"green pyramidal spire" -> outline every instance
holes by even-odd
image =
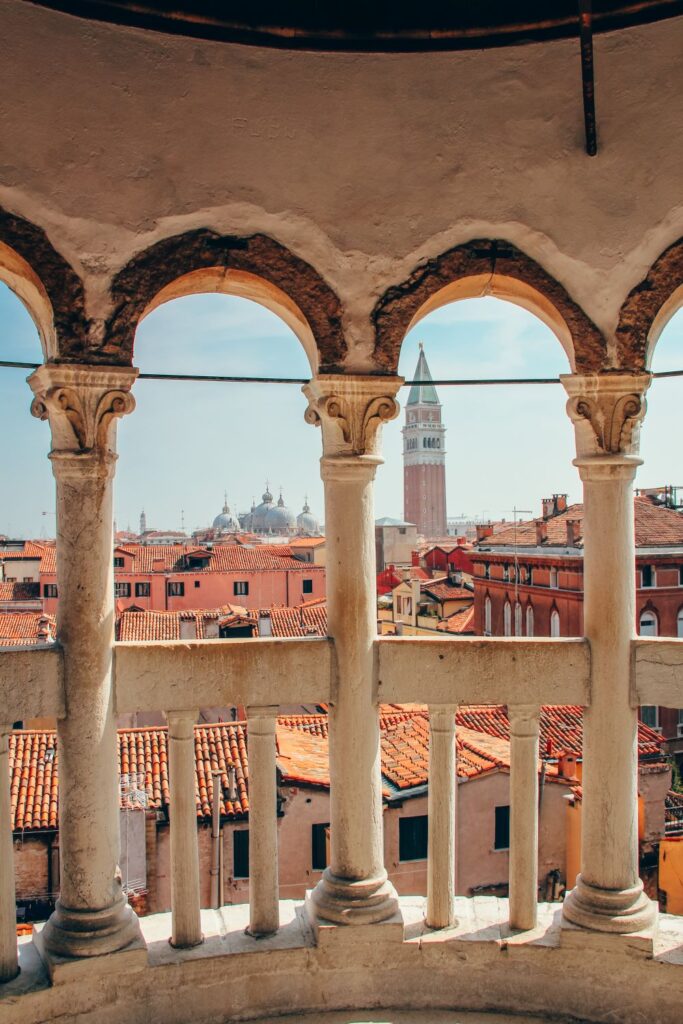
[[[419,345],[420,351],[418,361],[414,375],[414,380],[424,382],[420,384],[413,384],[411,388],[407,404],[407,406],[429,404],[436,405],[440,404],[432,379],[425,355],[422,343]]]

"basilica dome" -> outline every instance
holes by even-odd
[[[266,489],[262,496],[262,502],[251,510],[249,517],[249,530],[255,533],[260,534],[268,532],[267,521],[269,512],[274,508],[272,495],[266,485]]]
[[[232,514],[228,505],[226,497],[222,511],[213,521],[212,525],[214,530],[221,533],[226,533],[239,532],[241,527],[239,522],[236,517]]]
[[[318,521],[312,513],[306,498],[302,511],[297,518],[297,532],[302,535],[317,536],[321,533]]]
[[[271,507],[266,516],[266,532],[276,534],[291,534],[295,532],[297,528],[297,523],[295,513],[285,505],[281,492],[277,505]]]

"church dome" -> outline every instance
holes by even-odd
[[[232,514],[228,505],[226,497],[222,511],[213,521],[213,529],[222,533],[238,532],[240,529],[240,524],[236,517]]]
[[[267,521],[269,513],[274,509],[273,502],[273,497],[266,485],[266,489],[262,497],[262,503],[251,510],[250,517],[250,524],[249,529],[256,533],[264,533],[268,532],[268,528]]]
[[[266,518],[266,532],[278,534],[290,534],[296,531],[297,525],[295,513],[285,505],[282,495],[281,493],[277,505],[271,507],[267,513]]]
[[[311,511],[306,498],[302,511],[297,518],[297,532],[302,535],[315,536],[319,535],[320,531],[319,523]]]

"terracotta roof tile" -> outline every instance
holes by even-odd
[[[0,581],[0,601],[7,602],[15,602],[40,601],[40,587],[39,583],[29,583]]]
[[[46,615],[41,612],[23,611],[19,612],[7,611],[0,611],[0,646],[24,645],[50,642],[54,637],[56,628],[54,615]]]

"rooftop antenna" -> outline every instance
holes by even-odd
[[[181,509],[181,530],[183,533],[185,529],[184,522],[184,511],[185,510]]]

